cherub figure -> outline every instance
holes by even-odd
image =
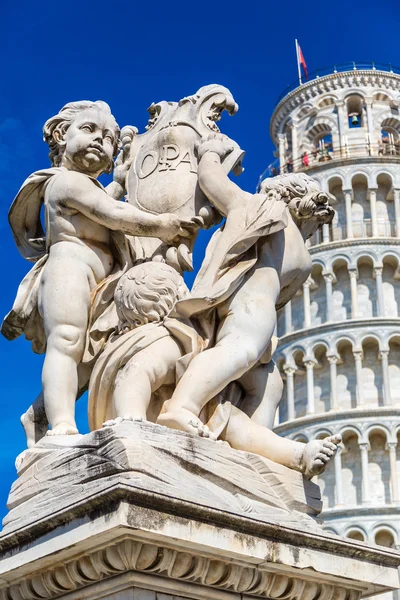
[[[201,144],[198,151],[200,159],[198,173],[200,187],[218,211],[226,217],[225,226],[215,233],[208,246],[204,262],[194,284],[191,298],[177,303],[174,313],[206,322],[215,321],[214,343],[193,359],[177,386],[166,411],[158,418],[158,423],[177,429],[195,433],[203,429],[199,416],[204,406],[230,383],[242,379],[245,389],[256,388],[260,397],[269,372],[262,366],[264,356],[269,353],[276,322],[276,309],[282,307],[307,279],[311,270],[311,258],[304,242],[324,223],[329,223],[333,217],[333,210],[328,204],[327,198],[312,179],[303,174],[289,174],[264,181],[260,194],[253,195],[243,191],[228,178],[220,164],[232,147],[228,138],[215,134]],[[326,452],[330,457],[337,438],[328,439]],[[249,444],[251,435],[244,430],[242,436]],[[261,433],[254,440],[263,438]],[[320,452],[324,452],[322,443]]]
[[[177,320],[168,316],[177,301],[189,297],[189,292],[181,275],[172,267],[164,263],[156,261],[150,261],[134,266],[122,276],[115,291],[115,304],[119,321],[117,330],[109,339],[92,372],[89,387],[89,423],[92,430],[100,428],[105,420],[112,425],[114,418],[155,421],[165,400],[171,396],[179,373],[184,367],[184,363],[203,348],[203,342],[189,321],[184,319]]]
[[[115,301],[119,318],[118,331],[110,337],[92,372],[89,388],[89,420],[91,429],[99,429],[104,420],[104,426],[112,426],[123,420],[146,420],[154,422],[161,411],[168,410],[168,400],[172,394],[176,381],[181,376],[189,362],[199,355],[205,344],[189,320],[169,316],[176,302],[189,297],[189,293],[180,275],[168,265],[158,262],[148,262],[132,268],[122,277],[115,293]],[[250,419],[243,411],[221,397],[208,402],[200,414],[201,422],[197,432],[202,435],[228,442],[233,448],[255,453],[302,472],[309,477],[321,472],[335,452],[336,446],[332,440],[314,441],[305,444],[280,437],[267,428]]]
[[[10,209],[9,219],[19,251],[28,260],[37,261],[20,286],[13,309],[3,322],[2,333],[9,339],[14,339],[24,332],[27,338],[32,340],[34,351],[46,352],[42,374],[43,396],[47,418],[51,426],[50,435],[77,434],[74,411],[78,388],[78,368],[83,356],[93,290],[112,272],[118,251],[118,242],[113,233],[157,237],[170,244],[189,234],[178,218],[170,214],[156,216],[141,211],[127,203],[119,202],[125,193],[125,179],[129,163],[121,159],[112,183],[105,189],[96,179],[103,173],[112,171],[119,146],[119,128],[108,105],[103,102],[70,102],[44,124],[44,139],[49,144],[52,168],[34,173],[25,181]],[[44,235],[40,221],[40,211],[43,203],[46,228]]]

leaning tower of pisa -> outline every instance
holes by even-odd
[[[291,438],[306,441],[339,432],[343,435],[343,446],[332,466],[319,480],[324,502],[323,518],[327,530],[347,537],[387,546],[400,546],[400,444],[400,77],[390,65],[352,65],[314,74],[308,82],[288,88],[277,104],[271,120],[270,130],[279,158],[270,168],[272,172],[303,171],[318,180],[324,190],[329,193],[336,212],[335,220],[309,241],[313,264],[312,273],[302,289],[278,315],[278,333],[280,340],[277,357],[286,384],[276,431]]]

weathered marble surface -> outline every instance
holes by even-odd
[[[295,471],[254,455],[233,450],[229,446],[150,424],[129,421],[75,439],[73,447],[70,436],[46,438],[20,458],[20,476],[10,493],[10,508],[0,540],[0,600],[37,600],[55,598],[74,600],[163,600],[180,599],[244,600],[252,598],[275,598],[285,600],[357,600],[362,596],[394,588],[398,585],[399,553],[387,548],[370,548],[358,542],[327,535],[313,518],[320,511],[319,488]]]
[[[106,102],[70,102],[45,123],[43,131],[52,167],[32,174],[23,184],[10,209],[9,220],[18,249],[25,258],[36,263],[21,282],[14,304],[0,331],[11,341],[24,333],[36,352],[45,353],[42,375],[42,392],[22,417],[29,448],[44,436],[76,435],[75,402],[85,390],[89,389],[89,420],[91,431],[116,418],[139,418],[193,434],[227,441],[233,448],[262,456],[312,477],[322,472],[336,453],[341,436],[332,436],[305,444],[281,438],[271,431],[282,392],[282,381],[273,359],[276,310],[290,300],[310,274],[311,259],[304,242],[319,228],[333,219],[333,210],[320,186],[305,174],[287,174],[264,180],[258,194],[247,193],[229,179],[229,172],[240,173],[243,153],[238,144],[220,132],[217,124],[225,111],[233,115],[239,109],[229,89],[214,83],[177,102],[162,102],[150,105],[150,118],[144,134],[129,125],[120,130]],[[181,273],[192,268],[192,255],[198,231],[220,222],[225,217],[225,223],[213,234],[191,292],[185,286]],[[113,182],[105,189],[96,178],[114,171]]]
[[[318,486],[304,479],[301,474],[264,458],[248,453],[235,451],[227,445],[181,432],[175,432],[165,427],[148,423],[124,421],[118,425],[73,438],[66,436],[46,437],[20,458],[19,476],[12,486],[8,501],[9,512],[3,521],[4,533],[20,530],[53,517],[58,521],[62,512],[70,507],[91,502],[92,498],[122,486],[127,492],[142,502],[151,495],[154,501],[162,505],[165,497],[173,499],[188,511],[207,508],[264,522],[272,522],[297,528],[315,531],[317,525],[309,515],[317,515],[322,508]]]
[[[336,435],[304,444],[274,435],[271,426],[283,387],[272,359],[277,308],[289,301],[311,272],[311,259],[304,241],[322,225],[330,222],[334,214],[322,189],[307,176],[290,174],[264,181],[259,194],[246,193],[227,177],[242,158],[238,144],[220,134],[216,123],[225,109],[232,115],[238,108],[228,89],[213,84],[176,103],[160,103],[150,108],[151,117],[145,135],[128,126],[121,133],[106,103],[72,102],[46,123],[44,131],[53,167],[33,174],[23,185],[10,211],[10,222],[21,254],[36,263],[22,283],[13,308],[1,330],[11,340],[25,332],[37,351],[46,353],[43,371],[43,392],[22,418],[31,448],[18,458],[18,479],[12,487],[0,542],[0,600],[38,600],[46,598],[170,599],[174,598],[280,598],[288,600],[349,600],[398,586],[399,553],[371,548],[324,534],[314,518],[321,509],[318,487],[305,479],[320,473],[334,456],[341,439]],[[182,272],[192,267],[191,256],[198,230],[224,218],[226,222],[213,236],[191,294],[184,286]],[[79,435],[74,421],[75,400],[88,385],[92,434]],[[104,189],[96,177],[114,168],[114,182]],[[43,203],[47,232],[43,232],[39,219]]]

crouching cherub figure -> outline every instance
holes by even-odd
[[[121,277],[114,295],[119,322],[117,330],[109,338],[102,353],[96,361],[89,383],[89,423],[91,430],[99,429],[104,424],[112,424],[115,419],[149,420],[155,422],[164,401],[171,396],[177,379],[184,369],[188,361],[202,349],[203,341],[188,319],[177,319],[168,317],[176,302],[190,295],[182,277],[173,267],[159,261],[150,261],[134,266]]]
[[[183,375],[188,365],[205,347],[205,342],[188,319],[172,317],[171,312],[176,301],[189,298],[189,293],[181,277],[171,266],[158,262],[147,262],[132,268],[122,277],[115,293],[115,301],[119,319],[118,329],[109,339],[93,370],[89,387],[89,421],[91,429],[99,429],[104,421],[104,426],[111,426],[123,420],[155,421],[159,415],[166,411],[177,380]],[[332,440],[314,441],[304,444],[283,438],[252,420],[241,409],[222,397],[217,397],[206,403],[201,412],[199,422],[194,421],[193,425],[201,435],[228,442],[233,448],[255,453],[302,472],[309,478],[322,471],[330,457],[335,453],[336,445]]]
[[[166,409],[158,418],[159,424],[194,433],[204,430],[200,414],[203,408],[233,381],[244,381],[244,390],[256,387],[260,392],[259,403],[268,404],[268,398],[262,397],[262,389],[266,394],[268,373],[263,360],[270,347],[276,322],[276,311],[290,300],[310,274],[312,262],[304,241],[324,223],[330,223],[334,213],[326,196],[312,179],[303,174],[289,174],[264,181],[260,194],[253,195],[243,191],[228,178],[221,166],[221,160],[233,149],[229,139],[217,134],[200,144],[198,176],[201,189],[219,212],[226,217],[226,223],[213,236],[208,246],[205,259],[193,287],[191,297],[177,302],[173,315],[198,320],[204,329],[213,327],[213,341],[208,348],[194,357],[178,384]],[[238,422],[234,447],[263,454],[267,431],[262,427],[247,429]],[[306,470],[319,471],[333,455],[340,440],[338,436],[332,436],[316,444]],[[268,437],[273,436],[277,456],[286,446],[285,464],[291,461],[293,468],[300,464],[303,451],[293,443],[276,436],[269,430]],[[241,408],[246,412],[246,397]]]
[[[154,215],[146,213],[127,203],[119,202],[125,194],[125,180],[129,164],[122,155],[114,172],[114,181],[105,189],[96,179],[103,173],[112,171],[119,146],[120,131],[107,103],[82,101],[69,103],[44,124],[44,139],[49,144],[52,168],[33,173],[23,184],[10,209],[9,220],[20,253],[27,259],[36,263],[21,284],[13,308],[3,322],[2,333],[9,339],[14,339],[23,333],[32,341],[34,351],[41,353],[46,351],[42,375],[44,406],[52,435],[77,433],[74,410],[78,389],[78,368],[83,358],[93,292],[114,270],[117,262],[129,264],[129,260],[124,256],[126,239],[122,234],[158,237],[168,244],[190,235],[179,218],[170,214]],[[39,216],[44,203],[45,234]]]

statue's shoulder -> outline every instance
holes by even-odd
[[[63,167],[52,167],[47,169],[36,171],[29,176],[23,183],[12,203],[9,212],[9,222],[18,248],[21,254],[28,260],[35,261],[43,256],[43,249],[38,249],[33,240],[44,235],[40,219],[40,215],[41,207],[43,203],[46,186],[52,179],[64,169]]]
[[[104,191],[104,188],[102,184],[94,178],[86,174],[60,167],[61,168],[54,168],[54,173],[50,173],[51,169],[48,170],[45,186],[43,189],[47,198],[55,196],[63,197],[66,193],[69,196],[76,194],[84,193],[88,190],[88,186],[96,186]],[[38,172],[31,175],[31,177],[38,175],[45,172]]]
[[[32,173],[25,179],[15,197],[11,208],[16,205],[20,205],[22,203],[42,200],[46,189],[50,181],[54,181],[60,175],[67,171],[64,167],[50,167],[50,168],[39,170]]]
[[[29,184],[35,183],[49,179],[59,174],[67,171],[66,167],[49,167],[49,168],[38,170],[32,173],[26,178],[21,187],[21,190],[25,186]]]

